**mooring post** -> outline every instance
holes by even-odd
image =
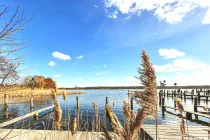
[[[108,104],[108,97],[106,97],[106,104]]]
[[[4,103],[5,107],[8,107],[8,94],[4,94]]]
[[[133,96],[130,101],[131,105],[131,110],[133,110]]]
[[[76,100],[76,108],[80,108],[80,106],[79,97],[77,95]]]
[[[30,112],[33,112],[34,103],[33,102],[33,97],[31,97],[30,100]]]
[[[161,105],[161,100],[162,96],[161,95],[161,91],[159,91],[159,105]]]
[[[197,95],[198,93],[198,104],[200,104],[200,91],[198,91]]]
[[[8,94],[4,94],[4,115],[5,119],[8,119]]]
[[[165,99],[166,98],[162,98],[162,114],[163,118],[165,115],[164,110],[165,112],[165,105],[164,107]]]
[[[186,112],[186,117],[188,120],[192,120],[192,113]]]
[[[197,111],[198,100],[196,96],[194,99],[194,112],[198,112]],[[195,119],[198,119],[198,115],[195,115]]]
[[[197,101],[197,97],[195,97],[194,100],[194,112],[197,112],[197,104],[198,106]]]
[[[184,91],[184,102],[186,102],[186,91]]]

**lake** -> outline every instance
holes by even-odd
[[[120,121],[123,122],[124,118],[123,113],[123,99],[129,100],[127,94],[128,90],[79,90],[86,93],[84,94],[72,95],[68,95],[65,102],[62,95],[58,96],[57,97],[61,106],[63,112],[62,119],[62,129],[66,129],[67,124],[65,123],[68,118],[68,112],[70,112],[71,120],[75,117],[76,97],[78,96],[80,100],[81,115],[83,120],[88,120],[89,124],[89,128],[90,130],[92,120],[94,115],[95,115],[95,111],[93,107],[92,102],[97,102],[100,116],[103,116],[106,99],[108,96],[109,104],[110,106]],[[39,116],[45,115],[37,121],[32,122],[33,116],[21,122],[8,126],[6,128],[17,128],[26,123],[29,122],[26,128],[39,129],[52,129],[52,125],[53,113],[49,113],[50,110],[39,113]],[[9,115],[9,119],[17,117],[25,114],[30,112],[30,103],[29,105],[30,98],[9,98],[9,110],[8,108]],[[179,124],[180,118],[176,116],[169,113],[165,112],[165,117],[162,117],[162,111],[159,105],[158,118],[158,124]],[[54,104],[54,103],[51,97],[34,97],[34,110],[37,110],[41,108],[49,106]],[[184,108],[189,110],[193,110],[193,103],[191,99],[187,99],[185,103],[183,100]],[[5,121],[4,114],[3,99],[1,99],[0,104],[1,104],[0,109],[1,114],[0,119],[1,122]],[[170,97],[167,99],[166,97],[165,103],[170,106],[174,105],[173,99]],[[187,125],[203,125],[195,122],[187,121]],[[154,120],[150,119],[150,120],[145,121],[145,124],[155,124]],[[134,102],[134,111],[136,111],[140,106]],[[208,119],[200,117],[198,119],[208,122]],[[116,101],[116,106],[113,106],[113,101]],[[201,105],[205,104],[202,100]],[[169,110],[171,109],[166,109]]]

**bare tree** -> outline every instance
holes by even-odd
[[[35,15],[34,15],[28,19],[25,18],[23,9],[21,12],[19,6],[18,6],[13,14],[5,24],[0,24],[0,86],[2,87],[4,83],[10,84],[16,82],[19,78],[19,73],[24,69],[20,70],[19,68],[22,63],[24,55],[23,53],[22,55],[22,51],[25,46],[27,42],[27,40],[26,39],[17,37],[18,33],[24,30],[24,28]],[[0,20],[2,20],[2,17],[7,15],[9,12],[9,7],[4,6],[0,6]]]

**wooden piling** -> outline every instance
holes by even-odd
[[[8,94],[4,94],[4,103],[5,107],[8,107]]]
[[[133,96],[130,101],[131,106],[131,110],[133,110]]]
[[[108,104],[108,97],[106,97],[106,104]]]
[[[186,112],[186,117],[188,120],[192,120],[192,113]]]
[[[165,115],[164,111],[165,113],[165,105],[164,107],[165,100],[166,99],[162,98],[162,114],[163,118]]]
[[[161,95],[161,91],[159,91],[159,105],[161,105],[161,100],[162,96]]]
[[[34,105],[33,101],[33,97],[31,97],[30,100],[30,112],[33,112]]]
[[[184,102],[186,102],[186,91],[184,91]]]
[[[198,96],[198,102],[200,105],[200,91],[197,92]]]
[[[198,100],[196,96],[194,99],[194,112],[197,112],[198,111],[197,108],[198,103],[197,102]],[[198,119],[198,115],[195,115],[195,118]]]
[[[76,100],[76,108],[80,108],[80,106],[79,97],[77,95]]]

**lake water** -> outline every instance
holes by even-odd
[[[104,114],[104,109],[107,96],[108,98],[110,106],[121,122],[123,122],[124,118],[123,113],[123,99],[129,100],[127,94],[128,90],[82,90],[80,91],[85,92],[85,94],[72,95],[68,95],[65,102],[62,95],[58,96],[57,97],[60,103],[63,112],[62,119],[62,129],[66,129],[67,124],[63,123],[68,119],[68,112],[70,112],[71,120],[75,117],[76,97],[78,96],[80,100],[81,115],[83,120],[88,120],[90,127],[94,114],[95,116],[95,111],[93,107],[92,102],[96,102],[98,105],[100,117]],[[42,118],[37,121],[31,122],[33,119],[33,117],[28,118],[22,122],[16,123],[6,127],[9,128],[17,128],[23,124],[29,123],[26,128],[43,129],[52,129],[52,125],[53,113],[48,112],[51,110],[49,110],[39,113],[39,116],[49,113]],[[29,105],[30,98],[9,98],[9,103],[8,113],[9,111],[9,116],[8,120],[22,115],[30,112],[30,103]],[[158,124],[179,124],[180,118],[176,116],[169,113],[165,112],[165,117],[162,116],[162,111],[159,105],[158,118]],[[49,106],[54,104],[53,100],[49,97],[34,97],[34,110],[37,110],[41,108]],[[187,99],[185,103],[183,100],[184,108],[189,110],[193,110],[193,103],[191,99]],[[0,105],[0,120],[1,122],[5,121],[4,114],[4,107]],[[173,99],[170,97],[167,99],[166,97],[165,103],[170,106],[174,105]],[[196,122],[187,121],[187,125],[203,125]],[[144,124],[155,124],[155,120],[147,120]],[[140,106],[134,102],[134,111],[136,111]],[[198,119],[208,122],[208,119],[200,117]],[[116,101],[116,106],[113,106],[113,101]],[[3,104],[3,99],[1,99],[0,104]],[[202,100],[201,105],[205,104]],[[179,113],[172,110],[170,111],[172,112]],[[171,109],[166,109],[169,110]]]

